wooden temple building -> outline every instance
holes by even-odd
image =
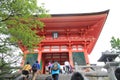
[[[79,65],[84,65],[89,64],[89,60],[88,55],[90,54],[94,47],[97,41],[105,23],[106,19],[108,15],[109,10],[105,10],[107,11],[89,13],[75,14],[56,14],[50,15],[53,17],[48,18],[44,18],[38,19],[43,22],[44,22],[45,26],[44,26],[43,30],[38,30],[40,31],[36,35],[45,36],[45,39],[39,44],[38,48],[31,52],[32,51],[24,50],[22,49],[24,53],[24,60],[28,61],[32,64],[37,60],[40,62],[42,71],[44,74],[45,69],[45,65],[48,64],[49,61],[56,61],[63,65],[65,61],[69,61],[72,66],[74,66],[75,62]]]

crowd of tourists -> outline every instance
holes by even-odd
[[[67,60],[66,62],[65,60],[64,65],[62,69],[61,66],[58,62],[55,62],[51,63],[53,62],[49,62],[46,68],[50,75],[51,74],[52,75],[52,79],[54,80],[58,80],[60,72],[62,74],[67,74],[72,73],[72,68],[69,62]],[[32,80],[36,80],[35,79],[37,75],[40,71],[40,65],[38,61],[37,61],[31,66],[28,61],[24,66],[22,70],[22,74],[26,77],[22,77],[25,79],[23,80],[28,80],[29,74],[32,73]],[[48,78],[50,78],[49,75]]]
[[[86,78],[79,72],[74,72],[72,71],[72,67],[71,67],[69,62],[67,61],[65,61],[64,64],[63,69],[61,69],[61,65],[57,62],[52,62],[54,63],[50,62],[48,63],[47,67],[48,69],[47,70],[51,76],[48,76],[44,79],[47,80],[59,80],[59,74],[62,74],[60,73],[64,74],[68,74],[72,73],[71,80],[86,80]],[[22,80],[29,80],[29,74],[32,73],[32,80],[36,80],[36,76],[37,76],[39,72],[40,74],[40,65],[38,61],[37,61],[31,66],[28,61],[27,63],[26,63],[22,70],[22,74],[26,76],[22,78],[25,78]],[[119,67],[117,68],[116,69],[114,73],[115,73],[115,75],[116,79],[119,80],[120,80],[120,67]]]
[[[62,73],[63,73],[61,69],[60,64],[57,62],[52,62],[54,63],[49,62],[47,68],[48,66],[48,70],[50,71],[48,71],[50,75],[51,73],[52,77],[50,76],[46,77],[46,79],[44,80],[59,80],[59,74]],[[64,72],[64,74],[68,74],[73,73],[72,74],[71,79],[72,80],[84,80],[84,78],[82,74],[78,72],[71,73],[73,72],[72,71],[72,67],[71,67],[69,62],[67,61],[65,61],[64,64],[63,68]]]

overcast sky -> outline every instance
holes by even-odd
[[[104,53],[106,50],[110,50],[111,48],[110,41],[112,36],[117,37],[115,38],[120,38],[120,29],[119,31],[120,23],[120,19],[119,21],[120,17],[120,5],[119,0],[38,0],[38,5],[40,5],[40,3],[45,3],[45,8],[48,9],[50,14],[58,14],[75,13],[85,13],[94,12],[98,12],[102,11],[107,10],[109,9],[110,11],[108,15],[107,19],[105,23],[101,33],[95,46],[93,50],[89,56],[90,62],[91,64],[95,63],[100,64],[97,61],[100,57],[103,51]]]

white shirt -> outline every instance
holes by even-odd
[[[68,61],[65,61],[64,64],[65,66],[69,66],[70,65]]]

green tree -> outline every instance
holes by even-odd
[[[18,42],[27,47],[27,48],[31,48],[36,47],[37,44],[41,42],[40,41],[45,37],[37,35],[36,36],[37,30],[34,29],[42,29],[44,27],[44,23],[38,20],[38,18],[50,17],[49,16],[47,13],[49,11],[44,8],[44,4],[40,4],[42,5],[39,7],[37,5],[37,0],[0,0],[0,29],[1,33],[2,33],[6,34],[10,36],[9,40],[16,45]]]
[[[119,53],[119,56],[118,56],[120,60],[120,39],[118,38],[112,37],[110,42],[111,44],[112,50],[111,48],[112,52],[117,53]]]
[[[116,52],[120,51],[120,39],[118,38],[112,37],[110,43],[111,43],[112,51],[116,51]]]
[[[20,55],[18,55],[14,54],[15,48],[18,48],[19,45],[17,44],[21,44],[23,45],[29,49],[36,47],[39,42],[45,37],[37,35],[36,36],[37,30],[35,29],[42,29],[44,27],[44,23],[38,20],[38,18],[50,17],[51,16],[46,13],[49,11],[44,8],[44,4],[40,4],[42,5],[39,7],[37,5],[37,0],[0,0],[0,75],[6,74],[7,73],[11,73],[12,69],[11,68],[12,65],[17,63],[18,59],[20,59]],[[2,78],[1,80],[3,80]]]

